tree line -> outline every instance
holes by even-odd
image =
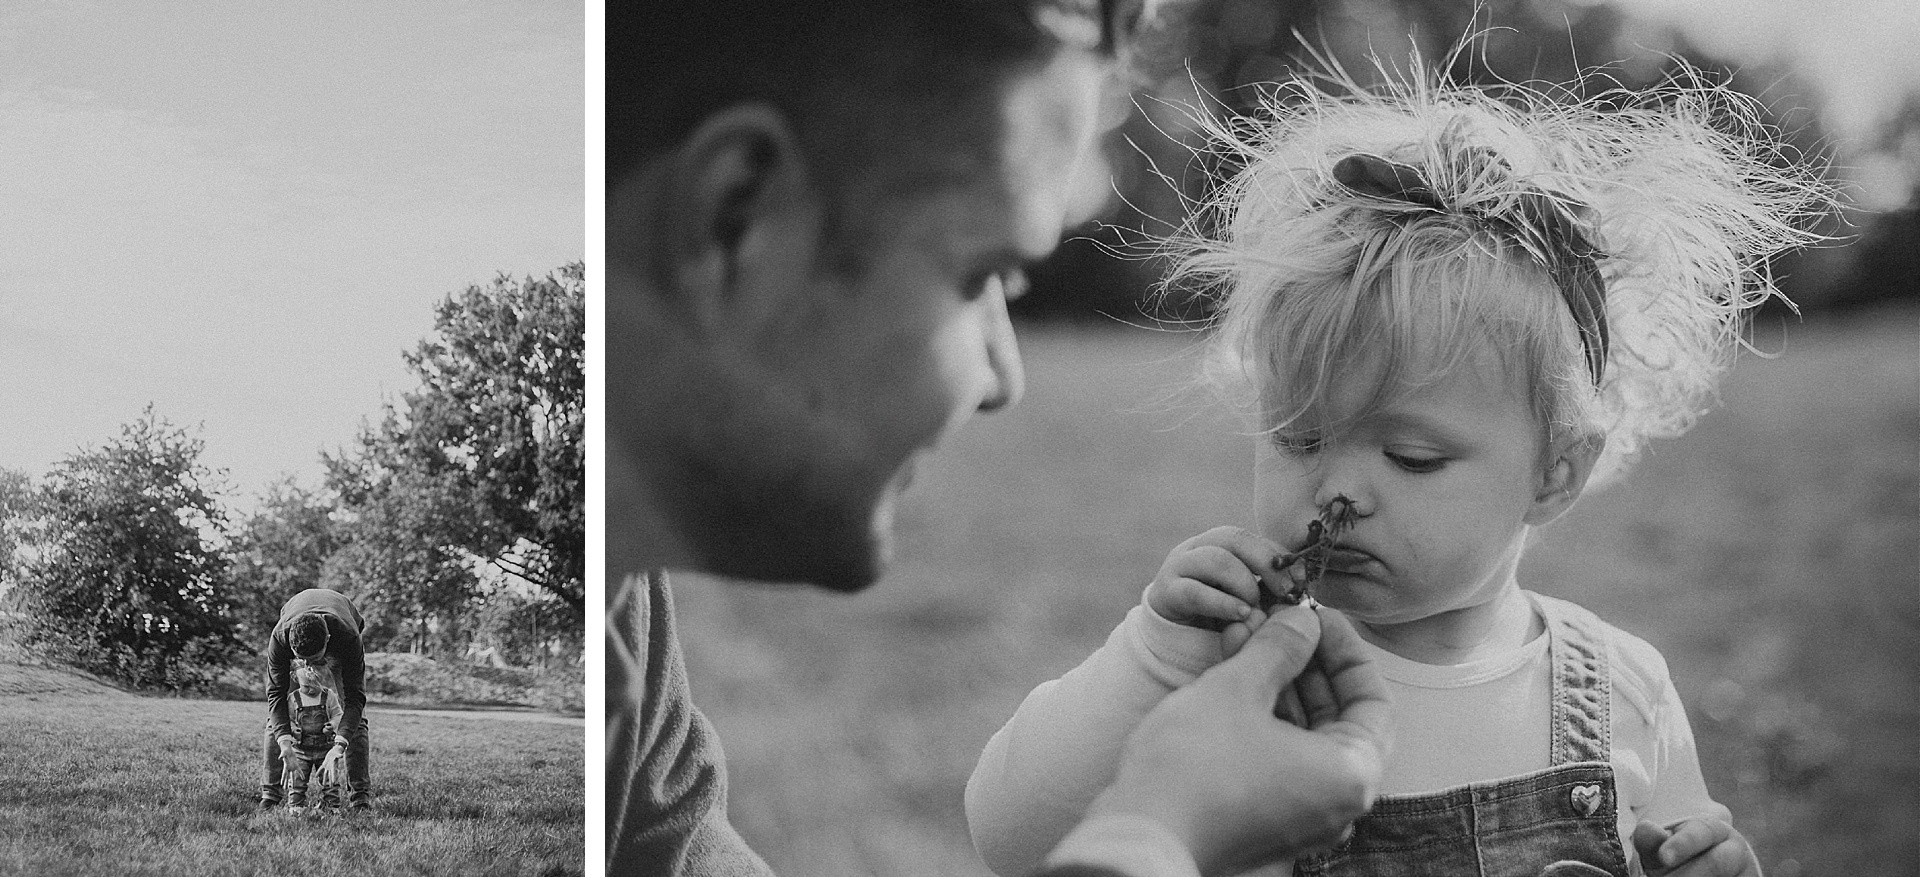
[[[403,357],[419,385],[363,424],[351,444],[322,454],[323,483],[309,488],[288,477],[267,488],[250,512],[228,510],[225,474],[202,463],[203,440],[149,407],[111,439],[60,460],[37,482],[26,473],[0,469],[0,621],[21,645],[39,655],[137,685],[187,689],[209,682],[234,663],[258,653],[288,596],[308,587],[329,587],[352,596],[366,618],[368,649],[476,656],[521,666],[580,660],[585,606],[584,412],[584,266],[573,262],[542,278],[498,276],[437,303],[433,333]]]

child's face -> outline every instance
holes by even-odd
[[[1286,430],[1261,438],[1256,456],[1257,511],[1263,534],[1294,550],[1324,502],[1341,493],[1353,500],[1360,517],[1341,542],[1314,594],[1318,600],[1372,625],[1405,624],[1486,605],[1510,586],[1528,524],[1543,523],[1536,500],[1546,467],[1543,433],[1522,397],[1518,380],[1508,380],[1492,355],[1483,353],[1445,378],[1357,421],[1345,421],[1364,401],[1373,376],[1363,369],[1328,395],[1328,422],[1343,423],[1337,435],[1315,436]]]

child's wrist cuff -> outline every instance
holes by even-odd
[[[1157,822],[1143,817],[1103,814],[1082,822],[1047,856],[1046,865],[1050,868],[1073,866],[1106,870],[1129,877],[1200,877],[1192,856],[1171,830]]]

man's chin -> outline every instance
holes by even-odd
[[[808,584],[836,592],[860,592],[876,583],[892,561],[896,512],[901,496],[913,480],[915,465],[910,459],[883,481],[868,481],[863,489],[850,485],[790,484],[783,490],[765,490],[755,502],[735,501],[707,509],[699,568],[719,575],[779,584]]]
[[[729,577],[778,584],[812,585],[831,591],[847,593],[862,591],[877,582],[892,558],[893,495],[889,493],[880,502],[857,509],[813,509],[811,513],[786,515],[778,527],[736,528],[725,541],[728,547],[724,552],[707,554],[700,566],[705,571]]]
[[[914,466],[904,466],[874,501],[862,524],[856,525],[849,521],[837,529],[844,538],[828,540],[827,544],[837,544],[841,548],[831,557],[821,556],[816,563],[818,572],[803,580],[831,591],[849,593],[861,591],[876,583],[884,574],[894,559],[896,509],[901,495],[912,482]]]

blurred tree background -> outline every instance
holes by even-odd
[[[229,516],[222,474],[199,463],[202,441],[149,409],[112,441],[71,455],[38,484],[26,473],[0,469],[0,628],[14,628],[20,643],[39,655],[138,686],[186,689],[211,683],[264,644],[285,600],[302,589],[328,586],[352,597],[366,618],[369,649],[485,662],[494,666],[579,667],[584,643],[584,265],[574,262],[541,279],[502,276],[445,298],[437,307],[434,333],[404,358],[421,385],[385,407],[349,447],[322,454],[324,484],[308,488],[289,478],[270,486],[246,515]]]
[[[1190,119],[1198,106],[1216,114],[1251,110],[1263,84],[1279,81],[1317,52],[1340,64],[1365,85],[1380,79],[1371,56],[1402,65],[1413,47],[1431,64],[1443,58],[1462,35],[1477,28],[1487,31],[1475,51],[1462,54],[1445,73],[1456,82],[1480,84],[1529,81],[1568,85],[1584,70],[1602,66],[1607,78],[1587,83],[1576,94],[1616,86],[1646,87],[1668,75],[1676,55],[1760,100],[1794,151],[1829,158],[1836,182],[1856,201],[1860,192],[1847,174],[1865,164],[1893,165],[1906,184],[1904,207],[1882,211],[1854,208],[1826,223],[1835,244],[1782,257],[1774,266],[1783,290],[1809,315],[1842,315],[1889,302],[1920,302],[1920,217],[1920,94],[1906,96],[1904,107],[1867,140],[1840,141],[1823,124],[1818,89],[1787,62],[1719,58],[1670,25],[1640,20],[1613,3],[1590,0],[1483,0],[1478,4],[1441,0],[1194,0],[1149,34],[1153,57],[1171,59],[1143,68],[1139,109],[1110,150],[1118,199],[1101,226],[1075,237],[1031,272],[1034,293],[1014,303],[1015,315],[1028,319],[1079,321],[1181,319],[1203,316],[1203,309],[1173,291],[1162,299],[1151,294],[1166,265],[1146,255],[1141,241],[1166,232],[1217,183],[1222,169],[1204,167],[1193,155],[1201,141]],[[1760,316],[1775,320],[1786,310],[1774,303]]]

